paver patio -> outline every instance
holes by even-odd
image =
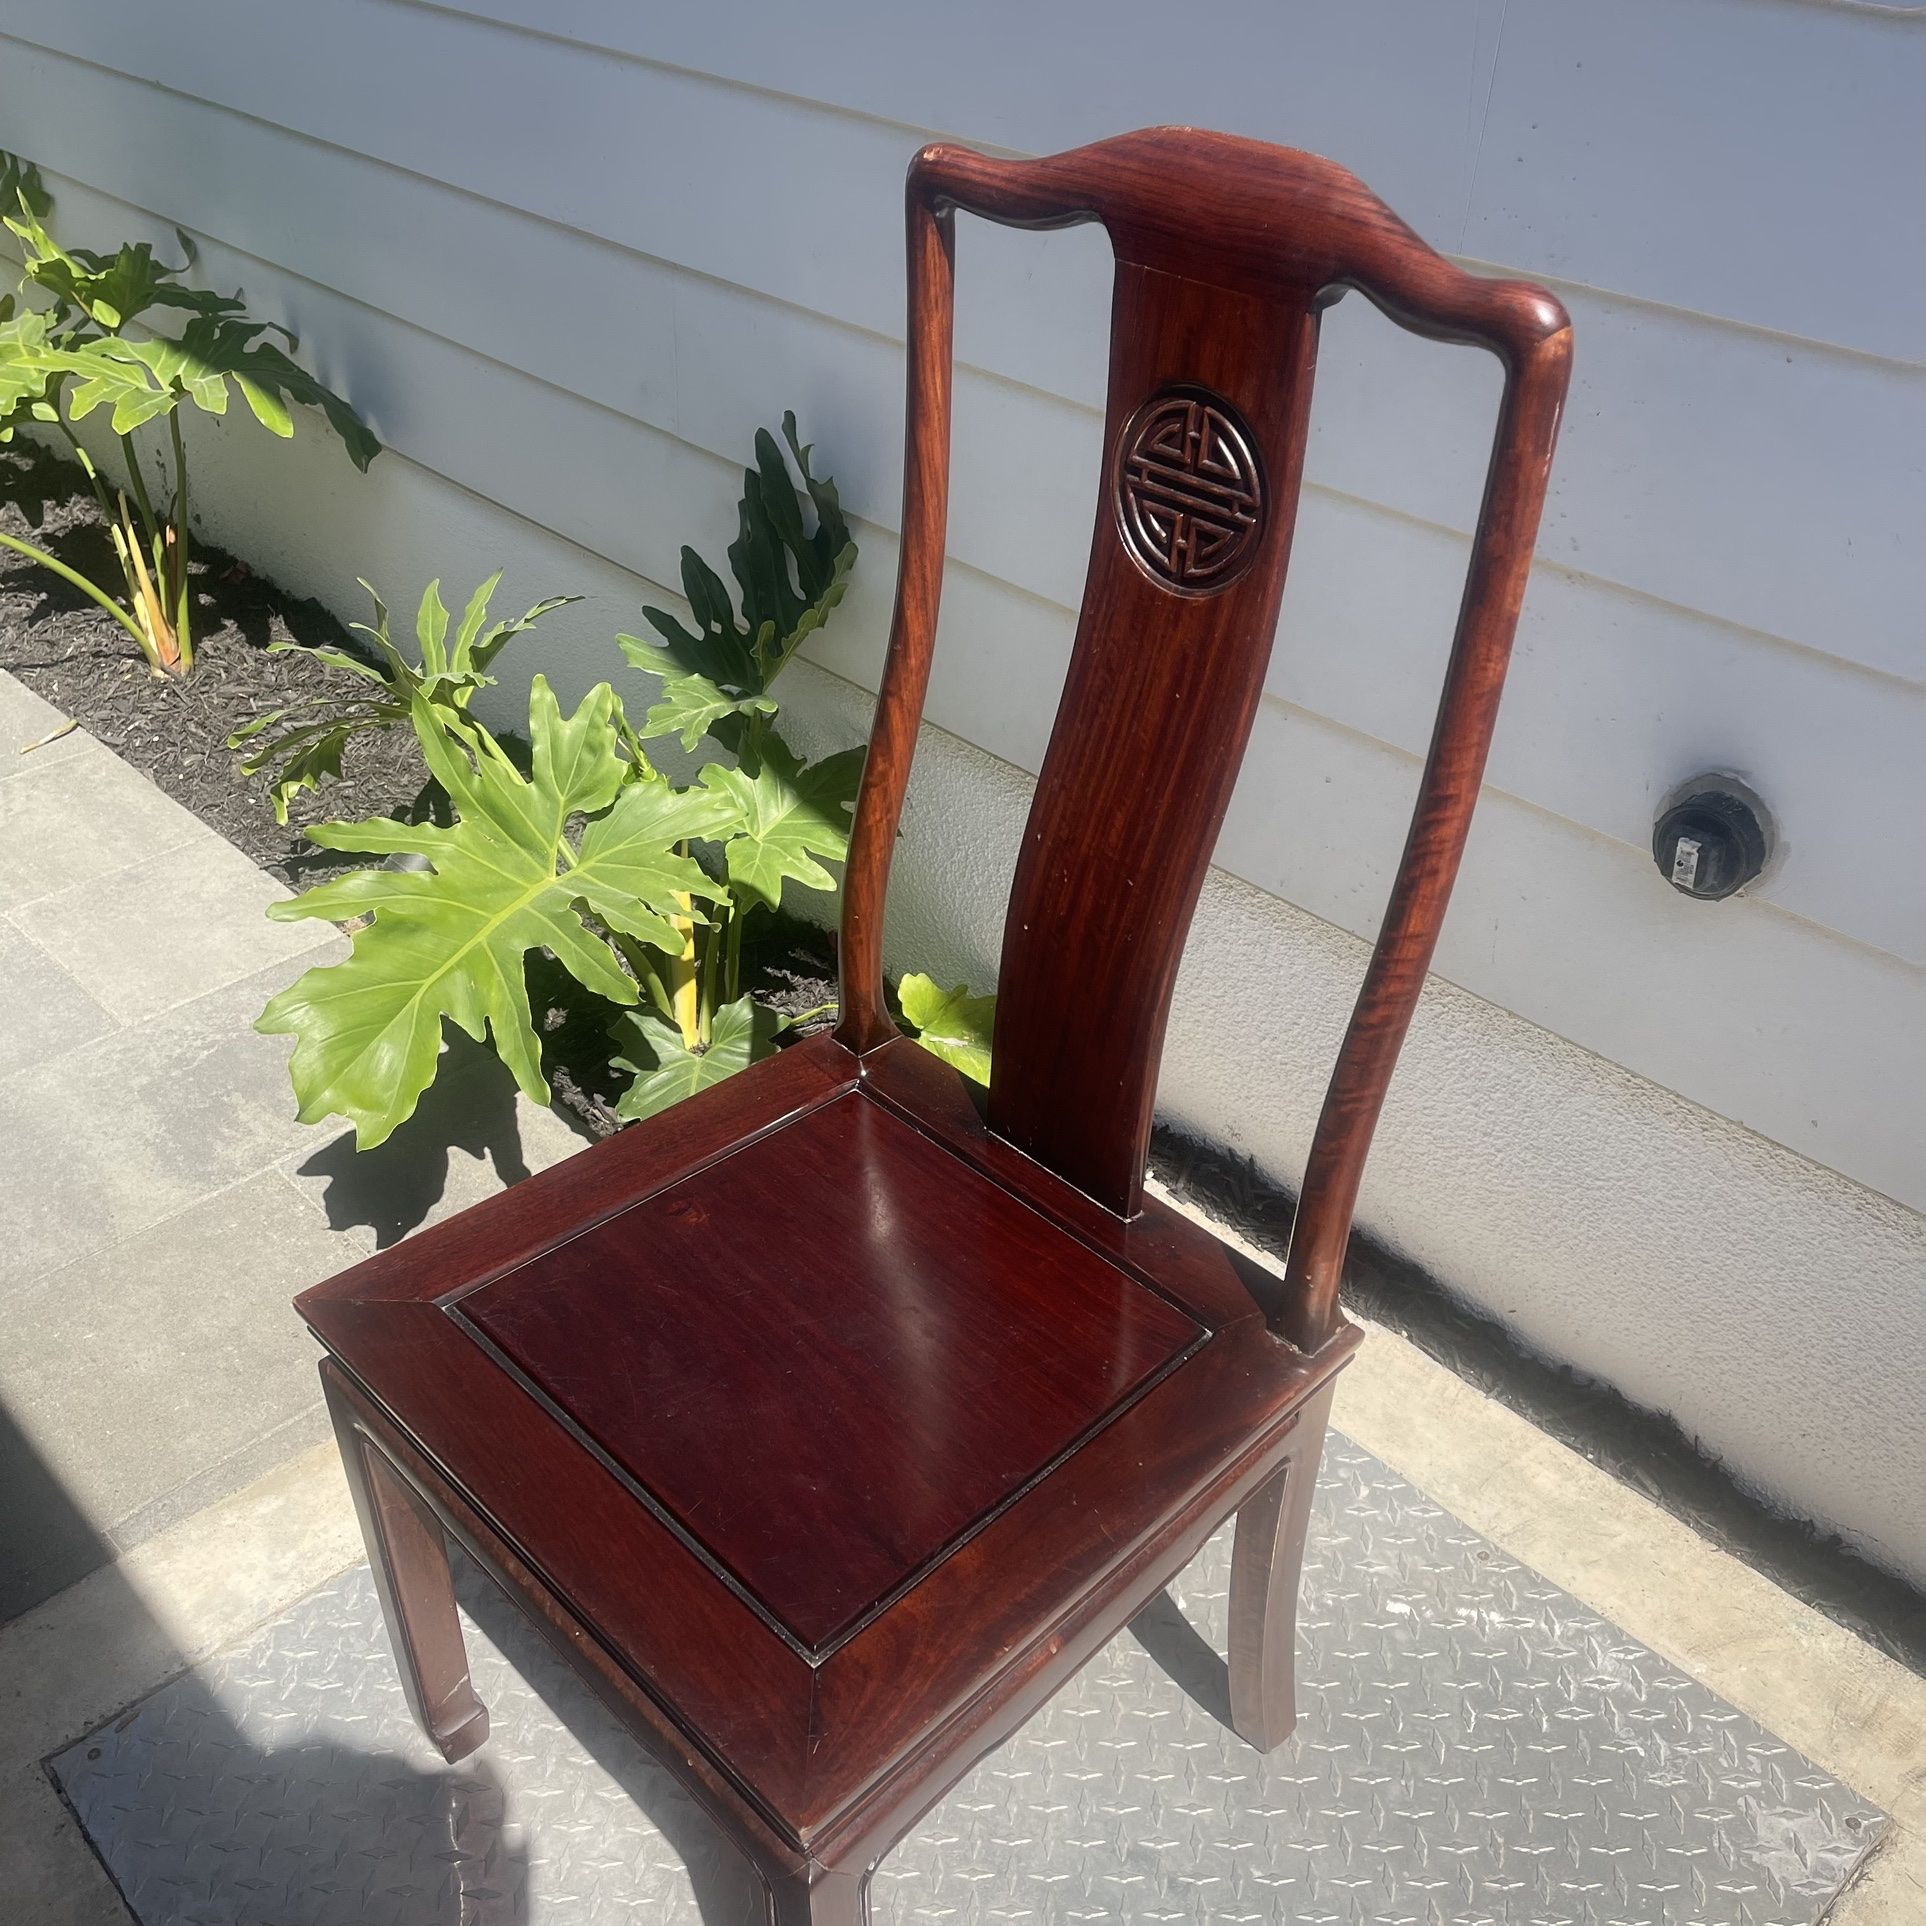
[[[52,737],[64,718],[11,677],[0,675],[0,969],[9,991],[0,1022],[0,1139],[8,1146],[8,1180],[0,1196],[0,1404],[7,1414],[6,1543],[0,1565],[0,1623],[13,1618],[169,1524],[252,1481],[327,1435],[309,1339],[288,1306],[294,1293],[369,1249],[581,1145],[558,1116],[522,1101],[490,1057],[466,1050],[409,1126],[372,1156],[357,1156],[345,1131],[297,1123],[285,1069],[288,1041],[254,1034],[251,1021],[273,991],[344,943],[328,924],[268,922],[264,908],[286,892],[246,857],[80,729]]]

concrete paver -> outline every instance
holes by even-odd
[[[133,1237],[88,1255],[11,1292],[6,1301],[7,1342],[0,1352],[0,1397],[73,1503],[108,1533],[137,1510],[244,1450],[251,1441],[307,1411],[316,1414],[306,1445],[322,1438],[314,1347],[288,1305],[297,1292],[353,1257],[310,1204],[269,1169]]]
[[[267,998],[324,950],[274,966],[0,1081],[0,1140],[9,1144],[12,1180],[0,1197],[0,1307],[11,1288],[162,1221],[288,1156],[317,1135],[297,1121],[285,1070],[288,1041],[257,1036],[250,1026]]]
[[[322,947],[334,937],[333,927],[324,921],[273,922],[265,910],[289,893],[238,849],[219,838],[201,835],[133,865],[91,878],[16,908],[12,920],[117,1020],[135,1023],[282,961]]]
[[[69,720],[63,713],[10,675],[0,675],[0,780],[30,770],[40,770],[98,746],[93,739],[75,728],[58,735]]]
[[[363,1158],[339,1125],[300,1125],[285,1068],[291,1042],[252,1030],[266,999],[308,967],[346,953],[346,940],[324,923],[271,924],[264,910],[286,891],[238,850],[79,729],[45,742],[64,718],[12,678],[0,673],[0,977],[10,988],[0,1020],[0,1139],[8,1148],[8,1179],[0,1194],[0,1623],[285,1462],[326,1436],[309,1341],[289,1302],[298,1292],[377,1246],[579,1148],[580,1139],[551,1113],[525,1102],[491,1055],[460,1039],[445,1079],[388,1147]]]
[[[116,1027],[115,1019],[85,991],[81,984],[7,918],[0,915],[0,982],[6,985],[5,1007],[0,1007],[0,1078],[91,1042]]]
[[[183,843],[215,834],[102,745],[78,731],[50,749],[74,745],[69,753],[42,760],[46,750],[0,763],[10,771],[0,783],[0,911],[13,909]]]

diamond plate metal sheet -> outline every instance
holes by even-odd
[[[1301,1720],[1293,1741],[1262,1760],[1223,1725],[1228,1530],[1065,1691],[957,1788],[877,1872],[874,1911],[895,1926],[1211,1921],[1333,1926],[1812,1926],[1882,1827],[1881,1815],[1709,1692],[1495,1548],[1346,1439],[1333,1435],[1324,1460],[1300,1633]],[[368,1574],[359,1569],[59,1756],[54,1770],[142,1926],[748,1926],[766,1916],[755,1875],[483,1580],[464,1581],[473,1669],[494,1728],[483,1754],[448,1770],[413,1730],[396,1683]]]

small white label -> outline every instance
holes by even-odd
[[[1677,888],[1690,891],[1696,885],[1702,845],[1694,838],[1682,836],[1677,841],[1670,879]]]

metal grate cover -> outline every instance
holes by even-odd
[[[1314,1926],[1812,1926],[1882,1828],[1882,1815],[1696,1683],[1497,1549],[1337,1434],[1326,1452],[1306,1579],[1298,1734],[1264,1761],[1222,1724],[1228,1531],[1071,1685],[954,1792],[878,1870],[875,1915],[900,1926],[1215,1921]],[[143,1926],[586,1926],[643,1920],[668,1926],[746,1926],[765,1917],[750,1869],[482,1579],[464,1583],[474,1673],[495,1734],[478,1758],[445,1769],[407,1718],[366,1570],[358,1569],[57,1757],[55,1773]]]

